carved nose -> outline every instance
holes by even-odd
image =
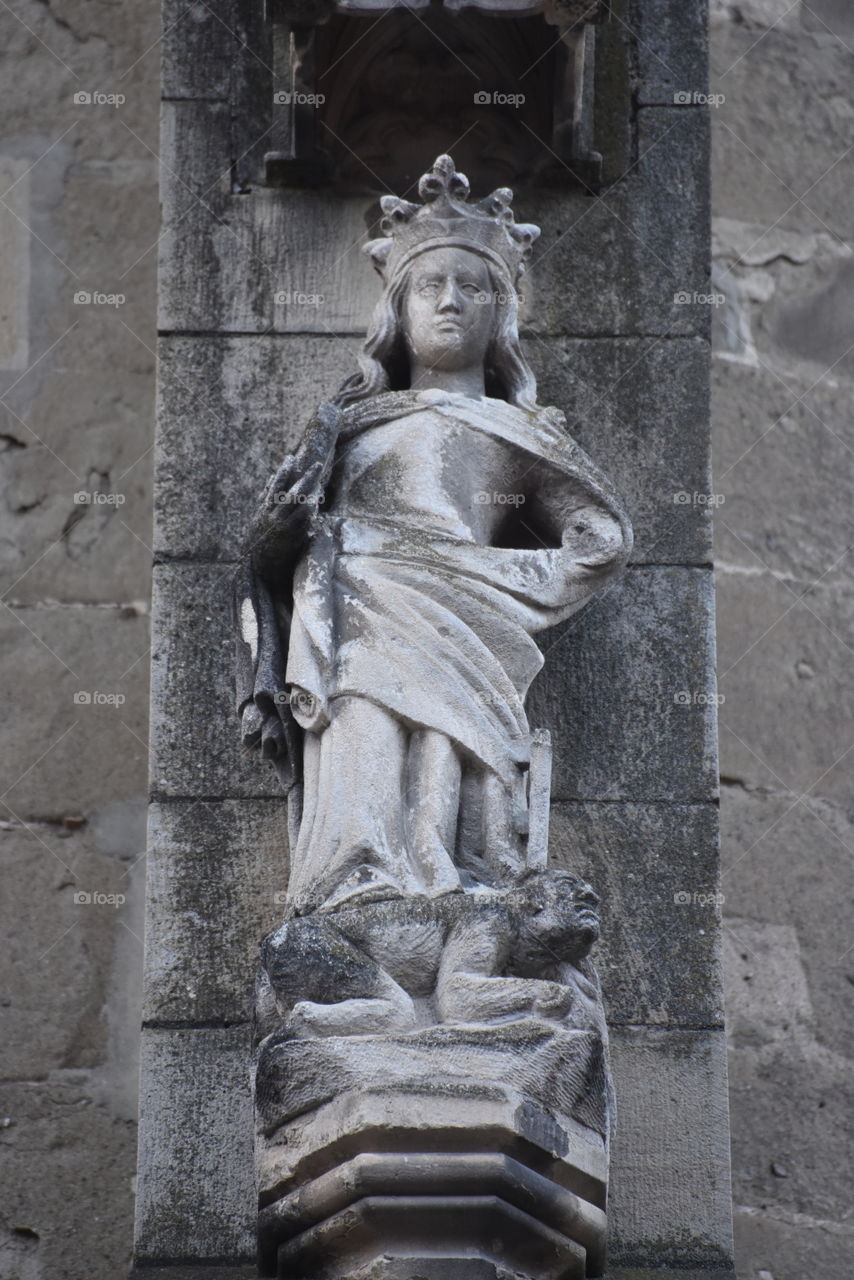
[[[459,314],[461,308],[457,291],[449,281],[441,292],[438,302],[438,312],[452,311]]]

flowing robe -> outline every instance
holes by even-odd
[[[526,773],[531,748],[524,698],[543,661],[532,635],[573,615],[624,564],[632,536],[618,496],[567,434],[562,414],[553,409],[530,411],[500,401],[436,391],[386,393],[348,407],[296,472],[281,469],[273,505],[269,495],[237,588],[241,620],[239,703],[248,742],[263,742],[287,787],[302,776],[301,806],[293,836],[289,893],[298,911],[334,908],[354,898],[444,893],[479,882],[496,883],[525,867]]]

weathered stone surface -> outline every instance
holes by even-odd
[[[722,776],[769,788],[811,793],[851,803],[850,771],[852,692],[838,677],[840,665],[848,662],[854,598],[848,591],[792,584],[768,574],[725,573],[718,580],[720,607],[730,621],[719,637],[719,679],[723,703],[720,709]]]
[[[336,392],[342,381],[355,369],[358,340],[318,335],[239,338],[163,338],[159,369],[160,407],[155,467],[159,499],[155,517],[154,547],[158,555],[216,560],[236,558],[246,534],[250,512],[284,455],[297,445],[318,403]]]
[[[127,1273],[130,1258],[135,1140],[135,1124],[125,1116],[118,1116],[104,1101],[102,1089],[94,1073],[70,1068],[52,1071],[45,1081],[7,1081],[0,1084],[0,1115],[3,1119],[0,1159],[2,1166],[4,1230],[0,1231],[0,1274],[12,1280],[42,1280],[46,1277],[93,1278],[112,1280]]]
[[[581,799],[696,802],[715,797],[717,786],[713,660],[714,649],[710,570],[633,568],[582,613],[543,638],[544,671],[535,681],[529,701],[530,725],[550,727],[555,754],[552,790],[553,799]]]
[[[155,570],[155,596],[153,607],[152,675],[151,784],[154,795],[226,798],[244,796],[282,796],[271,765],[248,754],[239,742],[239,722],[234,711],[232,599],[233,565],[162,565]]]
[[[139,1173],[136,1215],[135,1260],[139,1266],[149,1262],[193,1259],[240,1263],[253,1260],[256,1201],[252,1143],[252,1100],[249,1074],[250,1028],[241,1026],[228,1029],[186,1030],[148,1030],[143,1032],[140,1083]]]
[[[720,907],[718,881],[717,809],[713,805],[556,804],[552,807],[549,854],[554,865],[564,866],[589,880],[601,897],[602,935],[592,954],[603,985],[603,998],[610,1024],[710,1027],[723,1025],[723,999],[720,966]]]
[[[1,739],[6,808],[20,818],[60,819],[102,806],[106,796],[128,799],[141,793],[145,768],[147,704],[147,617],[133,609],[46,606],[3,609],[0,626],[6,659],[5,673],[11,695],[26,688],[27,717],[6,718]]]
[[[707,146],[708,122],[703,112],[676,107],[642,109],[638,118],[638,158],[623,181],[596,198],[538,193],[536,216],[543,229],[525,292],[537,301],[526,314],[526,328],[537,336],[704,335],[708,332],[708,303],[693,300],[708,295],[708,184],[702,157]]]
[[[379,292],[355,248],[376,231],[376,206],[370,200],[331,198],[314,192],[253,189],[249,195],[229,195],[225,179],[228,173],[228,122],[226,108],[214,103],[175,102],[165,105],[164,150],[171,168],[182,173],[184,183],[165,190],[161,283],[161,328],[170,331],[363,333]],[[531,214],[544,226],[526,292],[536,299],[536,308],[528,308],[526,323],[535,334],[704,334],[708,327],[708,306],[692,297],[707,294],[708,223],[703,214],[708,196],[704,169],[697,159],[706,146],[707,122],[702,113],[677,107],[643,109],[639,122],[639,158],[623,183],[601,197],[540,194]],[[633,279],[639,286],[630,290],[616,286],[620,279]],[[655,215],[645,195],[653,188],[657,194]],[[270,261],[270,246],[275,246],[279,260]],[[686,291],[693,299],[686,303],[676,297]],[[561,285],[564,279],[574,282],[569,292]]]
[[[228,1263],[206,1262],[196,1266],[170,1266],[165,1272],[162,1266],[144,1266],[134,1267],[130,1273],[129,1280],[167,1280],[257,1280],[257,1268],[254,1263],[232,1266]]]
[[[844,1223],[851,1203],[844,1173],[850,1165],[850,1114],[852,1105],[851,1060],[834,1054],[799,1034],[797,1024],[789,1023],[789,1034],[760,1048],[738,1049],[730,1055],[730,1083],[733,1112],[740,1118],[733,1130],[732,1167],[736,1202],[757,1207],[769,1206],[793,1214],[806,1211],[817,1218]],[[755,950],[744,963],[757,978],[766,955]],[[736,923],[735,930],[755,943],[756,937]]]
[[[706,29],[708,5],[706,0],[632,0],[628,21],[635,44],[638,81],[637,88],[638,103],[645,105],[673,106],[678,94],[693,96],[707,93],[706,57],[707,37]]]
[[[711,560],[711,513],[708,444],[703,426],[708,414],[708,347],[704,339],[663,340],[647,339],[528,340],[528,353],[537,374],[540,402],[559,406],[567,415],[569,431],[612,480],[622,497],[632,520],[635,541],[631,562],[701,564]]]
[[[714,689],[709,686],[709,573],[703,569],[634,569],[585,612],[543,638],[546,667],[531,691],[529,718],[533,726],[551,726],[556,749],[553,794],[555,799],[703,800],[716,795],[716,763],[713,744]],[[162,566],[156,570],[159,626],[153,649],[152,786],[157,794],[195,796],[280,795],[271,766],[244,754],[233,728],[232,705],[230,593],[231,566]],[[555,708],[572,707],[568,719],[556,726],[553,717]]]
[[[717,209],[731,217],[769,227],[778,220],[790,230],[826,230],[850,238],[853,218],[845,163],[838,163],[850,144],[849,92],[853,57],[842,41],[781,30],[777,26],[762,33],[745,24],[731,23],[716,30],[711,89],[726,94],[726,104],[715,113],[713,166]],[[790,8],[780,0],[780,9]]]
[[[723,787],[721,801],[722,842],[722,887],[726,896],[724,915],[734,914],[768,926],[786,928],[797,953],[792,959],[805,976],[809,1025],[818,1042],[834,1052],[854,1059],[854,1027],[850,1018],[839,1015],[850,1001],[854,975],[850,946],[850,903],[854,889],[850,855],[854,837],[851,810],[817,796],[783,792],[745,792],[740,786]],[[747,967],[748,978],[737,977],[726,998],[730,1015],[739,1025],[741,1043],[750,1046],[750,1022],[763,1012],[755,1003],[742,1010],[743,997],[750,997],[757,980]],[[777,1040],[786,1038],[783,1025],[792,1023],[793,1011],[781,1006],[782,996],[768,992],[768,1012],[779,1009]]]
[[[728,1267],[732,1257],[729,1165],[729,1138],[724,1035],[722,1031],[697,1032],[615,1028],[610,1044],[618,1104],[618,1124],[611,1155],[611,1178],[609,1188],[609,1267]]]
[[[155,551],[169,557],[228,559],[237,555],[246,523],[245,514],[288,449],[294,448],[319,400],[333,393],[355,366],[358,340],[318,335],[221,339],[167,338],[161,344],[160,381],[161,410],[156,459],[157,491],[163,495],[155,516]],[[566,411],[572,435],[613,480],[628,505],[635,531],[634,561],[703,563],[709,560],[710,512],[707,447],[696,427],[707,411],[707,346],[701,339],[679,341],[629,340],[528,341],[525,348],[538,376],[540,401]]]
[[[778,1280],[798,1280],[815,1272],[816,1262],[820,1258],[821,1273],[828,1276],[845,1276],[850,1267],[854,1238],[854,1229],[849,1223],[828,1220],[806,1212],[792,1212],[771,1207],[755,1208],[735,1203],[734,1208],[734,1232],[740,1277],[750,1280],[764,1272]]]
[[[713,365],[713,410],[715,422],[715,489],[724,499],[715,514],[716,559],[723,568],[733,566],[759,584],[765,568],[781,576],[798,595],[820,578],[819,592],[851,580],[854,569],[848,549],[854,538],[854,518],[848,497],[854,482],[854,435],[847,400],[839,395],[839,387],[826,382],[813,386],[814,376],[804,379],[781,378],[768,371],[716,360]]]
[[[247,803],[211,800],[166,802],[152,806],[149,830],[144,1021],[194,1023],[249,1020],[252,1012],[259,939],[280,920],[284,907],[288,857],[285,805],[280,799]]]
[[[141,877],[133,874],[133,861],[141,855],[143,843],[121,858],[99,839],[93,825],[72,827],[61,824],[8,822],[0,833],[5,888],[0,929],[7,940],[4,957],[4,998],[0,1006],[0,1036],[4,1043],[4,1074],[20,1079],[43,1080],[52,1070],[97,1068],[109,1055],[112,1014],[111,968],[124,937],[135,943],[127,958],[133,963],[141,961],[142,939],[138,908],[141,902]]]
[[[164,153],[171,168],[182,174],[182,182],[165,187],[160,280],[160,328],[167,331],[364,333],[379,291],[357,248],[376,225],[376,211],[371,200],[327,196],[316,192],[255,187],[247,194],[230,194],[230,115],[227,104],[188,102],[164,103]]]
[[[231,70],[239,50],[239,40],[236,28],[236,0],[214,0],[210,3],[187,5],[178,0],[163,0],[161,6],[162,38],[161,61],[161,94],[164,99],[228,100],[231,84]]]

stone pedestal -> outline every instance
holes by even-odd
[[[608,1100],[601,1045],[592,1032],[551,1030],[531,1018],[500,1027],[437,1028],[392,1038],[372,1036],[264,1043],[257,1068],[259,1199],[259,1252],[262,1274],[288,1280],[511,1280],[577,1280],[604,1274]]]

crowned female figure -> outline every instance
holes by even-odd
[[[524,698],[544,659],[532,637],[575,613],[623,566],[631,547],[631,529],[616,492],[568,434],[562,412],[537,405],[535,379],[519,347],[516,288],[539,228],[515,223],[507,188],[475,203],[449,156],[440,157],[418,185],[423,204],[383,197],[383,237],[364,246],[385,284],[356,373],[317,411],[295,453],[288,455],[266,488],[238,574],[238,703],[244,742],[273,760],[291,803],[289,901],[297,914],[390,898],[506,886],[527,869],[528,773],[532,749]]]

